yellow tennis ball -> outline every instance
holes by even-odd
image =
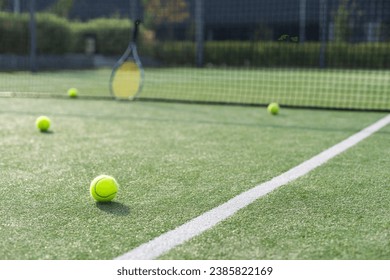
[[[76,98],[78,94],[78,90],[75,88],[70,88],[68,91],[68,96],[72,98]]]
[[[91,195],[96,201],[101,202],[106,202],[110,201],[114,199],[117,193],[119,185],[113,177],[105,175],[101,175],[97,177],[91,182],[90,189],[90,193]]]
[[[279,112],[280,108],[278,103],[272,102],[274,103],[270,103],[267,108],[268,112],[273,115],[277,115]]]
[[[41,116],[36,119],[36,126],[41,132],[45,132],[49,129],[51,122],[49,118],[45,116]]]

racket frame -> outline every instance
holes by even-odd
[[[138,29],[141,22],[140,20],[136,20],[134,26],[132,41],[130,41],[128,46],[125,52],[115,64],[111,73],[109,85],[110,93],[115,99],[122,100],[132,100],[136,98],[141,91],[143,87],[144,75],[144,70],[141,62],[139,58],[137,50],[136,41],[138,33]],[[113,88],[113,82],[117,69],[127,61],[132,53],[132,62],[134,61],[138,68],[140,72],[140,83],[137,92],[132,96],[125,98],[115,95]]]

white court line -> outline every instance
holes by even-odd
[[[224,220],[231,216],[239,210],[247,206],[259,198],[275,189],[292,181],[304,175],[363,140],[390,123],[390,114],[375,123],[348,138],[295,167],[284,173],[266,182],[256,186],[240,194],[221,205],[199,216],[176,228],[163,234],[148,242],[116,258],[116,260],[143,260],[154,259],[167,252],[173,248],[204,232]]]

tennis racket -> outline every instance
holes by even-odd
[[[138,33],[138,29],[141,22],[140,20],[136,20],[134,25],[132,41],[131,40],[125,52],[122,56],[114,66],[111,74],[110,83],[110,91],[113,97],[117,99],[124,100],[130,100],[134,99],[137,95],[141,91],[143,82],[144,72],[137,52],[136,41]]]

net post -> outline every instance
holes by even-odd
[[[36,51],[37,53],[36,47],[37,43],[36,42],[36,30],[35,11],[35,0],[30,0],[30,5],[29,9],[30,17],[29,27],[30,31],[30,71],[32,72],[36,72],[37,70]]]
[[[197,67],[201,67],[203,66],[204,54],[204,1],[202,0],[199,0],[195,1],[195,25],[196,31],[195,35],[196,45],[196,60],[195,62]]]

